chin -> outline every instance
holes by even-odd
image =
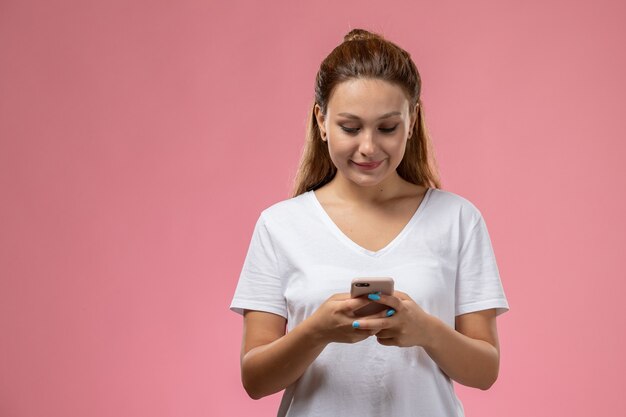
[[[357,176],[353,177],[349,179],[354,183],[358,185],[366,187],[370,187],[378,185],[382,183],[386,178],[386,176],[381,176],[371,177],[365,178]]]

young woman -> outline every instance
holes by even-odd
[[[509,310],[487,229],[480,211],[468,199],[441,189],[420,99],[421,79],[409,53],[377,34],[354,28],[322,63],[316,79],[315,100],[309,121],[307,140],[296,179],[293,196],[262,211],[256,225],[230,309],[245,316],[241,366],[243,384],[250,397],[257,399],[285,389],[278,416],[464,416],[463,408],[454,391],[452,381],[486,390],[497,380],[500,354],[495,316]],[[351,299],[349,289],[354,277],[393,277],[396,291],[392,295],[376,294]],[[370,303],[384,304],[386,311],[359,318],[353,312]]]

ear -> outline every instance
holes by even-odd
[[[414,132],[414,128],[415,129],[419,111],[419,101],[411,111],[410,120],[409,132]]]
[[[324,123],[325,120],[321,110],[320,106],[316,103],[314,107],[314,115],[317,121],[317,124],[321,134],[323,142],[327,140],[327,136]]]

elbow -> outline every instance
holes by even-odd
[[[263,393],[255,384],[243,375],[242,376],[242,384],[244,389],[250,398],[254,400],[258,400],[262,398],[268,394]]]
[[[255,378],[254,374],[255,373],[251,372],[249,361],[247,357],[243,357],[241,363],[241,381],[244,389],[249,397],[254,400],[258,400],[268,395],[268,394],[262,391],[262,382],[260,385],[259,377]]]
[[[241,383],[243,386],[243,388],[251,399],[255,400],[259,400],[268,394],[263,393],[259,387],[258,378],[254,378],[254,373],[250,368],[250,361],[247,355],[241,358]]]
[[[241,378],[243,387],[249,397],[254,400],[258,400],[264,397],[272,394],[274,392],[268,392],[266,388],[267,384],[263,384],[263,381],[256,378],[251,378],[251,376],[246,374],[242,372]]]
[[[493,365],[490,368],[490,370],[486,376],[482,379],[481,383],[477,388],[482,389],[480,390],[486,391],[490,389],[494,385],[498,378],[500,361],[500,356],[498,350],[494,349],[495,353]]]
[[[264,397],[265,396],[253,390],[248,387],[244,386],[244,388],[249,397],[254,400],[258,400]]]
[[[480,389],[484,391],[486,391],[490,389],[492,387],[496,380],[494,379],[495,380],[491,380],[486,384],[484,384],[478,387]]]
[[[497,381],[498,375],[498,371],[497,368],[495,374],[484,380],[477,388],[482,389],[480,390],[486,391],[490,389],[495,383]]]
[[[273,394],[275,392],[268,392],[252,385],[249,383],[244,382],[246,381],[241,381],[243,382],[243,386],[246,392],[250,398],[254,400],[258,400],[269,395]]]

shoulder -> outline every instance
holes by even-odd
[[[311,208],[311,197],[308,192],[300,195],[276,202],[262,210],[258,220],[266,224],[277,225],[283,224],[298,223],[302,220],[308,218]]]
[[[428,206],[430,212],[441,214],[448,218],[452,217],[457,218],[464,223],[474,224],[482,218],[482,214],[478,207],[471,201],[467,198],[456,193],[447,190],[432,188],[430,191]]]

